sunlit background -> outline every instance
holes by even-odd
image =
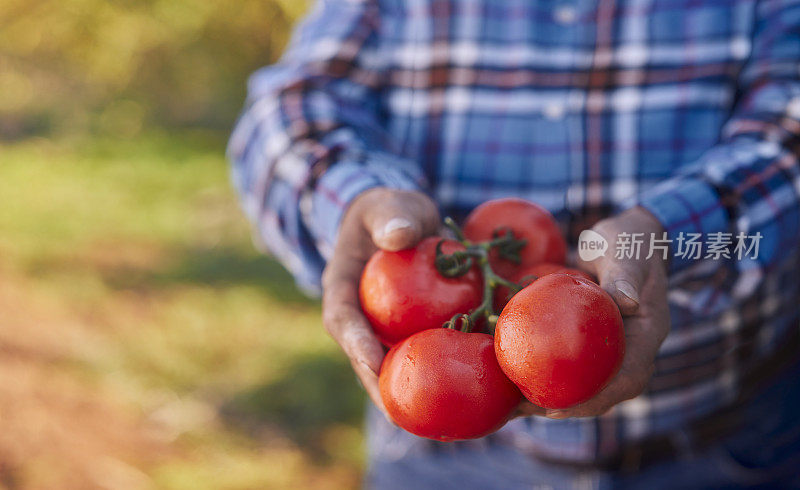
[[[255,251],[229,181],[223,151],[229,129],[242,105],[247,73],[278,58],[293,24],[307,6],[299,0],[0,0],[0,489],[169,489],[354,488],[363,470],[362,394],[343,356],[321,328],[318,303],[303,297],[279,265]]]

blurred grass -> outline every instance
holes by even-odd
[[[6,308],[0,327],[0,363],[13,361],[20,372],[43,372],[42,379],[12,394],[0,383],[0,412],[9,441],[0,436],[0,488],[94,488],[97,477],[62,455],[56,440],[61,436],[74,453],[84,452],[90,469],[105,456],[116,458],[101,480],[122,479],[118,488],[213,489],[288,488],[350,488],[357,487],[363,462],[360,422],[364,398],[344,358],[321,329],[318,303],[301,296],[282,267],[254,250],[248,229],[231,190],[223,157],[224,135],[209,131],[152,131],[132,139],[93,137],[50,139],[34,138],[0,146],[3,164],[0,182],[0,308]],[[143,450],[119,452],[120,441],[100,433],[88,440],[89,421],[64,423],[39,448],[13,447],[14,441],[33,440],[45,421],[32,422],[22,415],[43,404],[55,404],[52,411],[38,410],[44,418],[66,413],[53,394],[67,391],[84,400],[79,413],[94,413],[111,421],[120,413],[117,430],[131,432],[125,443]]]
[[[169,489],[354,488],[363,465],[361,423],[363,397],[345,360],[320,327],[318,304],[302,296],[281,266],[256,252],[230,186],[222,152],[227,132],[241,107],[248,73],[277,59],[294,23],[310,2],[303,0],[172,0],[120,1],[82,0],[8,0],[0,3],[0,424],[0,489],[164,488]]]

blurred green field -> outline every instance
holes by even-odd
[[[169,489],[352,488],[358,485],[363,463],[361,420],[364,398],[346,361],[321,328],[318,304],[297,292],[290,277],[278,264],[256,252],[228,179],[228,168],[223,157],[224,135],[211,131],[151,130],[133,138],[93,137],[30,138],[0,144],[2,164],[0,222],[0,371],[0,488],[160,488]]]

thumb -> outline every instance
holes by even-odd
[[[392,197],[379,204],[369,211],[365,217],[364,225],[376,246],[387,251],[395,251],[413,247],[423,238],[436,232],[440,220],[438,211],[434,203],[424,194],[413,192],[397,191]]]
[[[600,268],[599,275],[600,286],[610,294],[618,306],[623,316],[635,315],[639,310],[640,295],[639,295],[643,280],[642,264],[635,262],[621,262],[613,261],[606,261]]]

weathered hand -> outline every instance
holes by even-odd
[[[383,410],[377,377],[385,351],[361,311],[358,294],[358,287],[362,271],[367,261],[378,248],[394,251],[412,247],[424,237],[436,233],[440,224],[440,219],[436,205],[430,198],[420,192],[400,191],[377,187],[361,194],[351,203],[342,220],[334,252],[323,274],[323,322],[326,329],[341,347],[349,358],[353,369],[376,406]]]
[[[634,398],[643,392],[653,373],[655,359],[659,348],[669,332],[670,320],[667,298],[667,264],[662,252],[657,250],[649,257],[651,237],[661,238],[664,230],[659,221],[642,207],[635,207],[617,216],[599,222],[593,229],[608,241],[609,247],[605,255],[593,261],[578,263],[580,267],[594,274],[599,280],[601,287],[610,293],[623,315],[626,341],[626,351],[620,371],[600,393],[585,403],[565,410],[547,410],[547,416],[553,418],[580,417],[596,416],[604,413],[620,402]],[[634,250],[633,257],[618,257],[618,239],[625,234],[630,237],[640,233],[643,242],[638,257]]]
[[[617,216],[597,223],[593,230],[603,236],[609,244],[606,254],[590,262],[579,261],[578,266],[596,276],[602,288],[611,295],[623,314],[626,342],[626,351],[620,371],[602,391],[590,400],[571,408],[558,410],[546,410],[526,402],[521,405],[519,413],[523,415],[544,415],[550,418],[587,417],[601,415],[620,402],[636,397],[643,392],[652,375],[656,353],[669,332],[670,322],[667,300],[667,286],[666,263],[662,252],[656,250],[648,260],[651,236],[662,239],[663,227],[649,212],[637,206]],[[616,256],[618,237],[627,235],[630,244],[634,232],[642,241],[639,257],[634,253],[632,258]]]

